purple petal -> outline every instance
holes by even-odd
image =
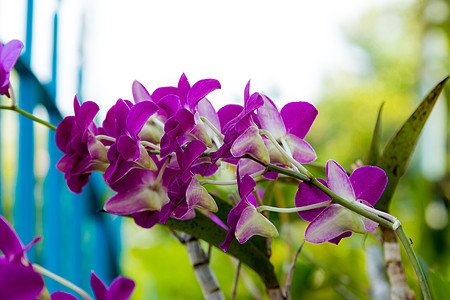
[[[124,300],[129,299],[135,287],[135,284],[133,280],[125,277],[117,277],[112,283],[109,289],[108,294],[108,300]]]
[[[282,118],[286,127],[287,132],[293,134],[302,139],[305,137],[313,123],[318,113],[317,109],[311,104],[307,102],[292,102],[287,104],[282,108],[281,113]]]
[[[355,192],[356,199],[360,200],[364,200],[368,202],[372,207],[376,203],[381,196],[386,186],[388,179],[385,172],[381,169],[377,167],[371,166],[364,166],[357,169],[351,174],[350,179],[352,185]]]
[[[286,136],[286,130],[285,125],[281,116],[277,108],[273,102],[267,97],[263,95],[262,97],[264,101],[264,105],[263,105],[257,109],[257,114],[262,128],[267,130],[277,139]]]
[[[42,276],[29,267],[19,266],[14,266],[3,266],[0,270],[0,299],[16,300],[31,299],[35,299],[39,296],[41,292],[44,287],[44,282]]]
[[[74,296],[68,293],[58,291],[51,294],[51,300],[76,300],[78,299]]]
[[[152,102],[148,101],[144,101],[136,104],[131,108],[128,114],[126,121],[126,125],[127,129],[131,136],[135,139],[147,121],[158,109],[157,105]]]
[[[237,173],[238,187],[240,197],[242,198],[246,197],[252,192],[256,185],[256,183],[253,179],[253,178],[248,175],[243,176],[242,179],[239,173],[239,171],[241,170],[237,169]]]
[[[245,102],[249,99],[250,95],[250,83],[251,81],[249,80],[246,85],[244,91],[244,102]]]
[[[158,106],[163,109],[166,113],[168,117],[174,116],[181,106],[179,97],[176,95],[170,94],[165,96],[158,102]]]
[[[251,125],[248,129],[235,140],[231,148],[231,152],[234,157],[239,157],[248,154],[264,163],[268,164],[270,161],[269,153],[260,134],[258,129]]]
[[[338,164],[334,160],[329,160],[326,165],[327,183],[329,188],[338,195],[348,201],[352,201],[356,200],[354,190],[345,170]]]
[[[188,104],[188,95],[190,88],[191,88],[188,80],[185,74],[183,73],[180,78],[178,83],[178,87],[177,94],[179,96],[180,100],[181,106],[186,106],[184,105]]]
[[[119,99],[114,106],[114,114],[116,119],[116,123],[119,129],[123,132],[127,132],[127,116],[130,110],[130,108],[124,100],[120,99]]]
[[[137,103],[143,101],[152,101],[152,99],[146,88],[139,82],[136,80],[135,80],[132,85],[132,91],[134,102]]]
[[[69,145],[70,141],[71,141],[75,134],[79,134],[81,133],[79,129],[76,125],[74,116],[69,116],[65,118],[58,124],[55,135],[56,143],[58,147],[62,152],[67,153],[67,149]]]
[[[331,198],[319,189],[316,187],[311,185],[304,182],[301,182],[295,197],[295,206],[300,207],[319,203],[329,201]],[[317,208],[311,210],[303,211],[298,212],[299,215],[303,220],[311,222],[324,210],[326,209],[326,206]],[[326,186],[326,183],[322,179],[318,179],[320,182]]]
[[[314,161],[317,157],[317,156],[314,150],[310,144],[294,135],[290,134],[289,134],[287,135],[286,136],[286,140],[289,146],[293,156],[295,160],[302,164],[307,163]]]
[[[218,246],[226,253],[232,241],[234,240],[235,236],[236,225],[237,225],[239,218],[245,208],[249,205],[247,201],[245,199],[241,199],[237,206],[230,210],[230,211],[227,218],[227,223],[229,227],[229,230],[223,243]]]
[[[23,45],[21,41],[17,40],[11,40],[0,49],[1,56],[0,59],[0,63],[3,67],[3,68],[6,72],[10,72],[13,68],[18,58],[23,47]]]
[[[152,93],[151,97],[155,103],[157,103],[164,97],[171,94],[176,95],[178,95],[178,88],[176,87],[162,87],[157,89]]]
[[[163,192],[156,190],[151,189],[145,186],[139,186],[132,188],[126,192],[117,194],[111,198],[105,203],[104,208],[108,212],[121,215],[126,215],[130,214],[144,211],[148,211],[161,210],[162,205],[166,204],[168,201],[167,195]]]
[[[156,224],[158,223],[160,216],[160,212],[158,211],[143,211],[145,212],[141,212],[132,214],[132,216],[134,220],[137,225],[142,227],[148,229],[152,227]]]
[[[188,170],[194,161],[207,149],[206,145],[202,142],[198,140],[194,140],[189,143],[184,150],[182,154],[180,167],[184,170]],[[180,158],[177,154],[177,158],[180,159]]]
[[[77,114],[76,113],[77,123],[79,127],[83,132],[88,129],[88,127],[93,120],[97,113],[98,113],[99,109],[98,105],[94,102],[90,101],[87,101],[82,104]]]
[[[217,112],[219,119],[221,128],[224,129],[227,124],[232,120],[238,116],[243,110],[244,109],[242,106],[234,104],[229,104],[219,109],[218,114]]]
[[[107,300],[108,292],[106,285],[103,282],[94,272],[91,272],[91,279],[90,277],[91,286],[97,300]]]
[[[0,251],[6,256],[11,256],[22,252],[23,247],[15,231],[1,215],[0,216]]]
[[[189,91],[187,101],[188,99],[188,104],[191,111],[193,112],[198,102],[205,97],[214,90],[222,88],[218,80],[212,79],[204,79],[197,82],[193,85]]]
[[[349,237],[353,234],[352,233],[351,231],[346,231],[348,232],[345,232],[337,237],[330,240],[328,242],[338,245],[338,243],[344,238]]]
[[[136,145],[136,143],[133,139],[126,135],[122,135],[118,140],[116,144],[117,146],[117,150],[123,158],[123,159],[128,160],[134,159],[134,158],[136,154],[139,150]]]
[[[305,233],[305,240],[312,243],[320,243],[331,240],[348,231],[351,231],[359,233],[365,233],[364,218],[357,214],[337,204],[333,204],[329,206],[310,223]]]
[[[245,114],[248,114],[254,111],[260,107],[264,104],[264,102],[260,94],[258,93],[254,93],[249,97],[247,101],[245,101],[244,108]]]
[[[262,165],[250,159],[244,158],[243,158],[239,160],[238,165],[239,171],[241,176],[255,174],[253,173],[259,172],[265,169],[266,168]]]

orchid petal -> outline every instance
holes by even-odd
[[[321,243],[333,239],[346,232],[351,231],[359,233],[366,233],[363,217],[337,204],[333,204],[328,207],[312,221],[306,230],[305,235],[305,240],[311,243]]]
[[[135,103],[138,103],[142,101],[152,101],[152,99],[148,91],[147,90],[139,81],[135,80],[132,85],[132,92]]]
[[[181,106],[186,106],[184,105],[188,104],[188,94],[191,87],[187,78],[185,74],[183,73],[180,78],[178,83],[178,87],[177,94],[179,96],[180,100]]]
[[[137,225],[142,227],[148,229],[152,227],[156,224],[158,223],[160,215],[160,211],[142,211],[144,212],[134,213],[133,212],[132,216],[134,220]]]
[[[164,87],[158,88],[152,93],[151,98],[156,103],[157,103],[164,97],[171,94],[174,95],[178,95],[178,89],[179,88],[170,86],[171,87]]]
[[[41,275],[33,270],[32,268],[21,266],[11,265],[0,268],[0,299],[16,300],[31,299],[36,299],[40,294],[44,287],[44,281]]]
[[[145,186],[139,186],[132,188],[126,192],[117,194],[108,200],[103,208],[107,211],[114,214],[125,215],[149,210],[154,211],[160,211],[162,206],[168,202],[169,200],[166,193],[160,190],[154,190]]]
[[[241,175],[243,176],[247,175],[251,175],[258,172],[262,171],[266,168],[264,166],[258,163],[251,159],[244,158],[240,158],[238,163],[238,167]]]
[[[292,102],[285,105],[282,109],[280,113],[286,127],[287,132],[296,136],[302,139],[305,137],[317,116],[318,112],[316,108],[311,104],[307,102]]]
[[[158,106],[165,111],[168,117],[174,116],[181,106],[179,97],[178,96],[173,94],[169,94],[161,98],[158,102]]]
[[[352,234],[352,232],[350,231],[346,231],[348,232],[345,232],[335,238],[329,240],[328,242],[338,245],[339,242],[344,238],[350,237]]]
[[[91,272],[91,276],[90,281],[93,291],[97,300],[107,300],[108,292],[108,290],[106,286],[100,278],[93,272]]]
[[[136,104],[131,108],[128,114],[126,121],[126,127],[132,138],[136,139],[140,131],[147,121],[158,109],[157,105],[152,102],[148,101],[144,101]]]
[[[354,191],[351,183],[349,178],[348,178],[347,174],[343,168],[333,160],[329,160],[326,165],[327,181],[328,187],[334,192],[341,197],[348,201],[352,201],[356,200]]]
[[[201,117],[204,117],[220,131],[221,127],[221,126],[218,115],[210,101],[205,98],[201,100],[200,100],[197,105],[197,111]]]
[[[388,179],[385,172],[381,169],[377,167],[371,166],[364,166],[355,170],[350,176],[350,180],[354,190],[356,199],[366,200],[371,206],[375,205],[375,204],[381,196],[386,186]]]
[[[13,68],[18,58],[23,47],[23,45],[21,41],[17,40],[12,40],[10,41],[4,45],[2,49],[0,49],[1,56],[0,58],[0,62],[6,72],[10,72]]]
[[[70,142],[76,133],[77,134],[81,133],[79,129],[76,125],[75,118],[75,116],[69,116],[65,118],[57,125],[55,136],[57,146],[62,152],[67,153],[67,149],[70,145],[69,146]]]
[[[197,82],[193,85],[189,91],[187,99],[187,102],[191,111],[195,111],[194,110],[197,104],[201,99],[205,98],[208,94],[217,89],[218,89],[222,88],[218,80],[212,79],[204,79]]]
[[[330,197],[316,187],[311,185],[304,182],[300,182],[298,188],[295,198],[295,207],[301,207],[320,203],[330,201],[331,199]],[[309,210],[303,211],[298,212],[299,216],[304,220],[310,222],[314,220],[321,212],[326,209],[326,206],[322,207]],[[322,179],[318,179],[320,182],[326,186],[326,183]]]
[[[202,142],[198,140],[194,140],[189,143],[184,150],[181,157],[177,156],[178,159],[181,159],[180,163],[181,161],[180,167],[184,170],[188,170],[194,161],[207,149],[206,145]]]
[[[277,108],[273,102],[267,97],[263,95],[262,97],[265,104],[257,109],[257,113],[262,129],[268,130],[273,135],[275,139],[279,140],[279,138],[286,136],[286,130],[285,125],[281,116]]]
[[[127,132],[127,117],[130,110],[130,108],[124,100],[120,99],[116,102],[116,103],[114,107],[114,113],[116,120],[118,128],[123,132]]]
[[[241,244],[245,242],[254,235],[259,235],[267,237],[278,237],[278,232],[275,226],[265,217],[260,213],[256,209],[253,205],[249,204],[243,211],[236,226],[235,234],[236,238]]]
[[[190,208],[202,208],[212,212],[217,212],[218,208],[216,203],[214,199],[202,185],[200,185],[198,180],[196,177],[192,177],[192,179],[186,191],[186,200]]]
[[[309,163],[313,161],[317,158],[317,156],[314,150],[310,144],[294,135],[290,134],[287,134],[285,138],[289,146],[292,153],[293,158],[300,163]]]
[[[234,157],[239,157],[248,154],[261,161],[267,164],[271,161],[270,160],[269,154],[262,138],[257,127],[251,126],[241,134],[233,143],[231,148],[231,152]]]
[[[223,131],[224,130],[226,125],[232,120],[236,118],[239,114],[241,114],[244,108],[240,105],[234,104],[230,104],[221,108],[217,113],[220,123],[220,127]]]
[[[238,188],[239,194],[241,198],[245,198],[246,197],[252,192],[256,185],[256,183],[253,179],[253,178],[248,175],[246,175],[241,178],[239,169],[237,169],[237,174]]]
[[[129,299],[135,287],[135,282],[131,279],[124,277],[119,276],[121,277],[116,278],[111,284],[108,293],[108,300],[124,300]]]
[[[1,215],[0,216],[0,251],[6,256],[11,256],[22,252],[23,247],[15,231]]]
[[[76,300],[78,299],[74,296],[70,294],[65,292],[58,291],[51,294],[51,300]]]
[[[87,101],[82,104],[77,114],[76,113],[77,123],[79,127],[83,132],[87,130],[89,125],[93,121],[95,116],[98,112],[100,110],[98,105],[94,102],[90,101]]]

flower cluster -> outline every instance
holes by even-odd
[[[25,252],[41,239],[40,237],[35,238],[31,243],[24,247],[16,233],[4,218],[0,214],[0,250],[3,255],[0,255],[0,299],[36,299],[48,293],[46,289],[43,277],[26,257]],[[135,285],[133,280],[123,277],[117,277],[108,289],[93,271],[91,274],[91,285],[97,300],[104,300],[108,299],[125,300],[130,297]],[[63,292],[55,292],[51,294],[51,300],[76,300],[77,298],[70,294]]]
[[[313,162],[317,157],[313,148],[304,140],[318,113],[317,109],[309,102],[290,102],[280,110],[268,96],[258,93],[250,93],[250,82],[245,86],[243,106],[234,104],[226,105],[217,112],[206,97],[212,92],[220,88],[220,83],[213,79],[200,80],[191,86],[187,78],[183,73],[176,86],[157,88],[151,95],[142,84],[136,81],[132,85],[133,101],[120,99],[109,109],[101,126],[95,126],[94,119],[99,109],[95,103],[90,101],[80,104],[76,96],[74,102],[74,116],[65,117],[56,130],[56,141],[59,148],[65,154],[56,167],[65,173],[68,187],[74,192],[80,193],[94,171],[101,171],[107,185],[118,193],[106,202],[104,209],[108,212],[121,215],[131,215],[138,225],[149,229],[157,223],[164,224],[170,217],[182,220],[195,217],[195,208],[211,216],[218,208],[213,198],[203,186],[202,179],[213,176],[224,163],[236,166],[236,176],[240,199],[228,216],[228,233],[221,247],[225,252],[235,237],[241,244],[255,234],[270,237],[278,235],[276,228],[248,199],[257,184],[252,178],[262,174],[268,179],[275,179],[278,174],[266,171],[269,164],[296,171],[304,171],[302,164]],[[312,221],[306,233],[306,240],[317,243],[327,241],[335,243],[354,232],[373,231],[377,224],[351,212],[338,204],[299,213],[305,221]],[[349,180],[342,168],[335,163],[329,162],[327,166],[327,181],[330,189],[350,202],[359,201],[371,207],[380,196],[386,185],[384,172],[376,167],[362,167]],[[295,201],[297,207],[329,201],[329,197],[319,191],[308,182],[301,182]],[[369,183],[377,186],[375,191],[364,190],[364,175],[372,179]]]

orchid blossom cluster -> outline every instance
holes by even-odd
[[[218,211],[218,205],[203,185],[207,178],[214,176],[224,164],[235,165],[236,179],[240,198],[228,215],[228,233],[221,247],[226,252],[234,237],[242,244],[255,234],[270,237],[278,236],[277,228],[257,209],[258,203],[247,200],[257,184],[253,178],[263,175],[268,180],[277,179],[278,173],[266,171],[269,164],[302,173],[310,180],[312,175],[302,166],[315,160],[317,156],[312,146],[304,140],[318,113],[317,109],[309,102],[290,102],[280,110],[268,96],[258,93],[250,93],[250,82],[246,85],[244,93],[244,105],[229,104],[216,111],[207,97],[212,92],[220,88],[220,83],[213,79],[201,80],[192,85],[183,73],[177,86],[157,88],[151,95],[142,84],[135,81],[132,88],[133,101],[119,99],[109,110],[100,128],[93,121],[100,108],[91,100],[80,105],[78,98],[74,99],[74,116],[65,117],[56,130],[56,142],[59,148],[65,154],[56,167],[64,173],[70,191],[80,193],[94,171],[102,171],[105,182],[117,194],[107,201],[103,208],[108,212],[120,215],[130,215],[138,225],[149,229],[157,223],[165,224],[169,217],[182,220],[195,217],[195,208],[209,215]],[[305,240],[316,244],[327,241],[337,244],[343,237],[351,236],[352,232],[363,233],[375,230],[378,224],[347,209],[338,204],[331,204],[331,198],[306,181],[300,182],[295,202],[301,217],[311,223],[306,231]],[[350,202],[357,202],[371,208],[382,194],[388,179],[383,170],[376,167],[365,166],[358,169],[349,178],[342,167],[332,160],[327,163],[327,182],[321,182],[338,195]]]
[[[171,218],[182,220],[193,219],[197,213],[205,214],[228,231],[220,247],[226,253],[233,239],[243,244],[254,235],[276,237],[279,231],[261,211],[270,210],[282,212],[284,208],[272,208],[264,205],[256,189],[256,179],[262,176],[267,180],[276,180],[280,173],[293,174],[300,180],[294,202],[295,207],[284,212],[296,211],[303,220],[311,222],[305,232],[305,240],[312,243],[330,242],[336,244],[353,233],[366,233],[376,229],[377,223],[335,202],[336,196],[375,215],[373,207],[382,194],[387,183],[386,173],[378,167],[364,166],[357,169],[350,175],[335,161],[329,160],[326,166],[326,181],[314,177],[304,166],[318,158],[313,148],[305,139],[319,111],[309,102],[291,102],[279,110],[269,97],[258,92],[250,93],[250,81],[244,89],[243,105],[229,104],[216,111],[207,97],[212,92],[221,88],[219,81],[212,79],[201,80],[192,85],[183,73],[176,86],[158,88],[151,93],[137,80],[132,85],[133,101],[120,99],[109,109],[100,127],[93,121],[101,108],[93,101],[80,103],[76,95],[73,103],[75,115],[66,117],[56,128],[56,144],[64,154],[56,166],[64,174],[67,185],[72,192],[81,193],[93,171],[101,172],[106,183],[116,194],[104,204],[104,210],[113,214],[131,216],[140,227],[151,228],[157,223],[164,224]],[[0,298],[27,293],[24,297],[34,298],[44,292],[44,280],[34,265],[27,260],[25,253],[39,238],[24,248],[13,230],[4,219],[0,218],[0,284]],[[231,183],[237,185],[239,197],[235,197],[225,225],[214,215],[218,210],[217,204],[204,185],[218,182],[222,168],[232,165],[235,170],[237,179]],[[10,97],[9,75],[22,49],[22,42],[12,41],[4,46],[0,45],[0,94]],[[127,299],[134,288],[134,282],[125,278],[117,278],[108,289],[93,272],[90,282],[97,299]],[[61,292],[51,294],[51,299],[75,299],[71,295]],[[26,282],[26,288],[19,287],[16,282]],[[6,272],[13,276],[1,276]]]

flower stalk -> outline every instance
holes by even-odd
[[[56,130],[56,126],[53,125],[37,117],[32,114],[25,111],[14,105],[13,106],[1,105],[0,104],[0,109],[12,110],[29,118],[36,122],[41,124],[49,128],[49,129]]]

